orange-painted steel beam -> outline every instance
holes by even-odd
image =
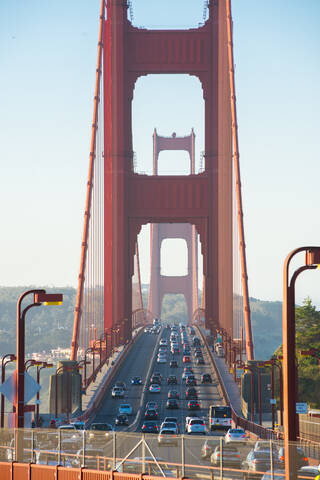
[[[89,167],[87,187],[86,202],[84,218],[84,226],[81,250],[80,271],[78,281],[77,295],[75,311],[73,334],[71,348],[71,360],[76,360],[79,343],[79,337],[81,317],[81,310],[83,298],[83,293],[85,277],[86,261],[88,244],[90,215],[91,211],[93,181],[94,165],[96,150],[96,139],[98,116],[98,107],[100,99],[100,82],[102,70],[103,31],[105,16],[105,2],[102,0],[101,5],[99,29],[98,54],[97,62],[93,117],[89,163]]]
[[[249,298],[248,281],[246,257],[242,202],[241,189],[241,180],[240,171],[239,152],[238,131],[236,105],[235,83],[234,70],[233,42],[232,29],[231,0],[226,0],[227,12],[227,28],[228,50],[229,74],[232,125],[233,147],[234,168],[235,174],[236,191],[238,210],[239,248],[240,246],[240,257],[242,276],[243,300],[243,304],[246,339],[246,351],[248,360],[254,360],[253,341],[251,323],[251,316]]]

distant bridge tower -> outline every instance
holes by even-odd
[[[158,224],[151,224],[150,235],[151,266],[150,277],[149,304],[148,308],[155,316],[160,318],[161,314],[163,298],[165,294],[183,294],[186,300],[188,321],[191,321],[192,315],[198,308],[198,261],[197,234],[195,225],[184,223],[162,223]],[[161,273],[161,245],[163,240],[171,238],[182,239],[186,242],[188,254],[188,268],[187,275],[181,276],[166,276]],[[188,152],[190,160],[190,174],[195,175],[195,136],[193,128],[190,135],[178,138],[174,132],[171,137],[159,136],[155,128],[153,135],[153,175],[158,175],[158,162],[160,152],[166,150],[183,150]]]

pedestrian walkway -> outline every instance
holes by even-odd
[[[219,358],[214,351],[210,351],[222,379],[232,407],[237,414],[238,415],[242,415],[241,401],[240,390],[238,384],[234,380],[233,375],[229,373],[229,368],[224,358]]]

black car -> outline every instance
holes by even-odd
[[[212,383],[212,379],[210,374],[206,373],[202,375],[201,379],[201,383]]]
[[[187,408],[190,410],[196,410],[200,409],[200,405],[198,401],[199,400],[190,400],[189,402],[188,400]]]
[[[179,403],[177,399],[173,398],[168,398],[168,399],[166,403],[166,408],[169,409],[179,409]]]
[[[193,387],[189,387],[186,391],[186,399],[196,399],[198,398],[198,394],[196,389]]]
[[[129,421],[127,415],[123,414],[118,414],[115,420],[115,424],[119,426],[128,425],[129,425]]]
[[[178,364],[176,360],[171,360],[169,365],[171,369],[172,368],[177,368],[178,366]]]
[[[167,379],[167,383],[168,385],[172,384],[176,384],[178,383],[177,381],[177,377],[174,375],[169,375]]]
[[[203,355],[201,351],[196,351],[194,355],[195,355],[195,358],[199,358],[203,357]]]
[[[150,380],[150,384],[155,384],[160,385],[161,383],[161,377],[156,375],[152,375],[151,379]]]
[[[158,414],[157,410],[153,409],[148,409],[145,411],[144,418],[147,420],[157,420],[158,418]]]
[[[179,392],[176,390],[169,390],[168,393],[168,400],[169,398],[174,399],[179,399],[180,397]]]
[[[197,384],[196,380],[194,376],[191,376],[187,377],[185,382],[186,386],[196,386]]]
[[[144,421],[144,422],[141,429],[143,433],[158,433],[159,431],[159,426],[157,422],[155,421],[151,421],[147,420],[149,421]]]
[[[142,383],[141,377],[140,376],[136,376],[132,378],[131,383],[133,385],[141,385]]]

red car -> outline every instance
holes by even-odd
[[[191,361],[191,357],[188,355],[184,355],[183,358],[183,363],[190,363]]]

